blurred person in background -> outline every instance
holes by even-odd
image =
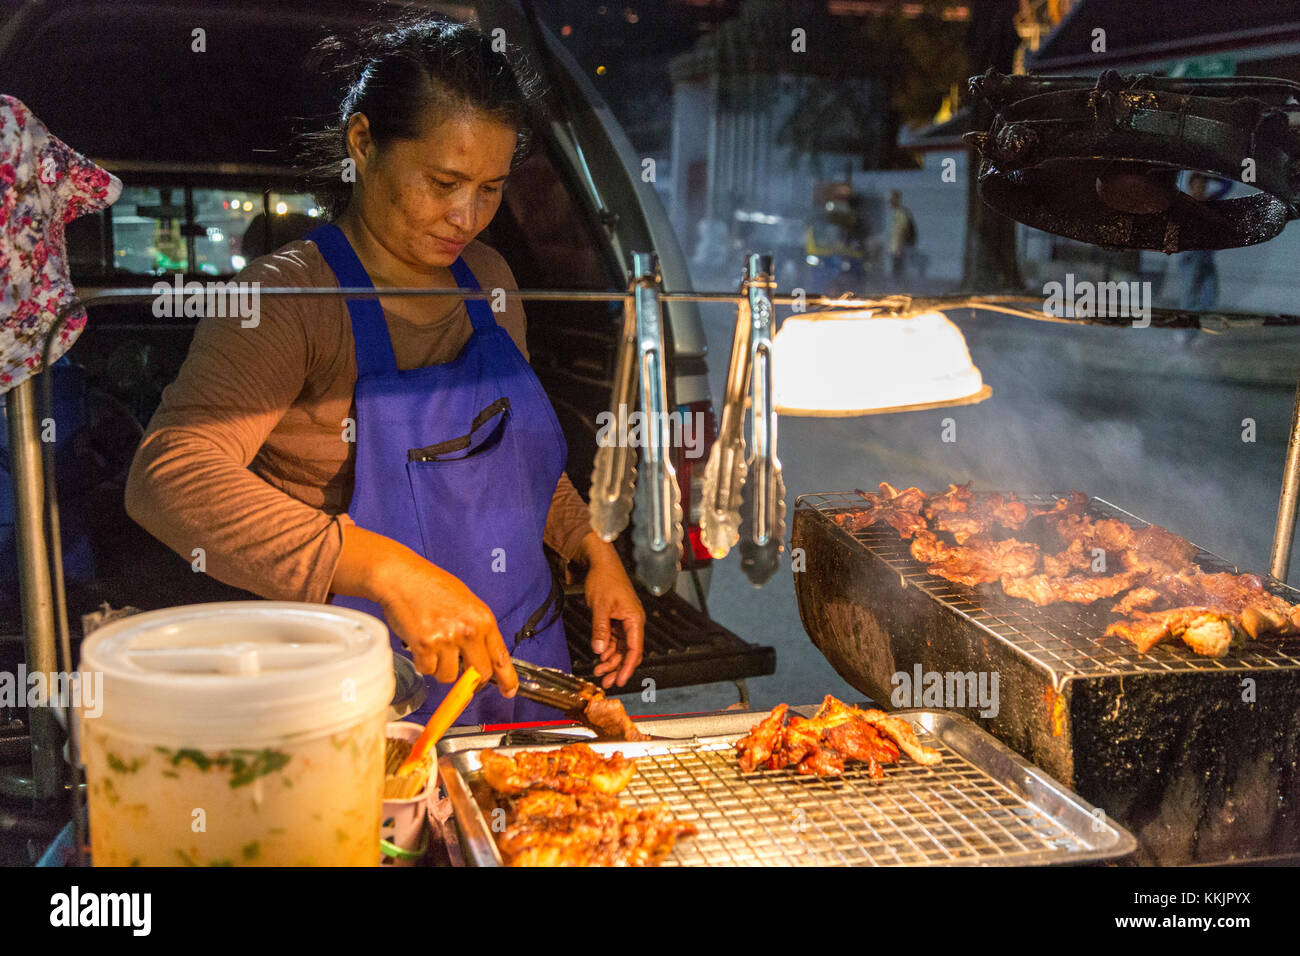
[[[1214,250],[1190,250],[1180,254],[1179,263],[1182,284],[1180,305],[1184,310],[1212,311],[1217,304],[1218,290],[1218,278]],[[1211,196],[1211,179],[1203,174],[1194,172],[1188,177],[1187,194],[1199,203],[1223,194]]]
[[[891,260],[891,278],[901,279],[905,273],[907,257],[916,243],[917,236],[915,223],[909,210],[903,205],[900,194],[897,190],[890,192],[889,203],[891,211],[888,246],[888,250]]]

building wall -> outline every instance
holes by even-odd
[[[923,168],[918,170],[855,171],[851,179],[854,191],[868,196],[875,194],[884,203],[892,190],[899,190],[903,204],[911,213],[917,229],[916,251],[923,259],[925,283],[955,284],[961,277],[965,230],[965,210],[968,154],[964,149],[949,152],[931,151],[924,154]],[[944,180],[944,159],[953,159],[951,182]]]

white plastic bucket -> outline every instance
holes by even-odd
[[[321,604],[251,601],[191,605],[129,616],[96,630],[82,645],[81,680],[102,689],[93,707],[85,700],[77,714],[87,778],[92,855],[96,865],[375,865],[384,777],[384,730],[394,682],[387,628],[377,618],[354,610]]]

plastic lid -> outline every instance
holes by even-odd
[[[380,619],[353,609],[310,603],[249,601],[188,605],[130,616],[97,629],[83,644],[81,662],[83,687],[101,691],[93,701],[84,691],[80,717],[118,735],[160,743],[230,746],[265,743],[290,737],[331,733],[386,711],[395,689],[388,630]]]

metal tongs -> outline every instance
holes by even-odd
[[[772,394],[772,306],[769,291],[775,288],[772,255],[749,255],[740,289],[743,298],[739,306],[718,437],[712,449],[705,471],[701,517],[701,539],[714,558],[723,558],[739,540],[742,569],[755,587],[764,584],[777,569],[785,531],[785,489],[777,453],[777,423]],[[752,456],[746,461],[745,408],[751,409]]]
[[[558,709],[568,717],[596,731],[598,739],[604,733],[586,717],[586,711],[591,701],[605,699],[604,691],[591,682],[560,670],[530,663],[511,657],[518,679],[518,696]],[[572,742],[577,738],[570,734],[556,733],[529,728],[509,731],[502,739],[501,746],[520,745],[537,745]]]
[[[667,592],[675,582],[683,541],[681,494],[669,456],[670,441],[662,305],[659,297],[661,277],[656,255],[633,252],[632,301],[625,306],[624,323],[617,360],[610,412],[619,429],[612,439],[601,442],[595,457],[590,494],[591,525],[604,541],[613,541],[627,526],[634,504],[638,515],[633,534],[634,554],[637,574],[655,596]],[[639,478],[633,450],[621,431],[631,409],[636,409],[638,391],[644,420],[641,432],[647,438],[641,457]]]
[[[603,691],[593,683],[557,669],[534,664],[512,657],[512,662],[518,678],[518,696],[560,710],[568,716],[582,715],[590,701],[604,696]]]

